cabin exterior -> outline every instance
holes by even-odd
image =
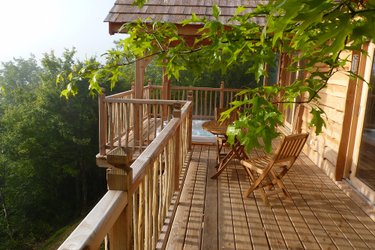
[[[320,136],[310,136],[305,152],[313,162],[325,171],[327,175],[334,180],[340,180],[345,179],[349,181],[373,203],[375,202],[375,181],[372,175],[363,174],[364,169],[375,170],[374,166],[368,166],[368,161],[361,160],[362,165],[358,166],[360,156],[373,159],[374,156],[364,156],[364,151],[375,151],[374,144],[374,101],[373,92],[369,92],[368,85],[363,83],[362,79],[352,79],[343,70],[338,72],[329,80],[328,87],[321,92],[321,104],[327,116],[327,125]],[[177,23],[190,17],[191,12],[201,16],[206,15],[210,17],[212,1],[184,3],[180,1],[173,1],[151,0],[141,9],[131,6],[131,1],[116,1],[105,20],[109,25],[109,34],[119,33],[122,25],[139,18],[144,19],[150,16],[153,20]],[[344,58],[349,56],[353,59],[346,65],[345,70],[352,70],[364,78],[367,82],[374,81],[374,43],[364,44],[363,48],[369,55],[357,52],[353,53],[346,52],[340,55]],[[263,4],[267,2],[262,0],[256,1],[252,0],[218,4],[222,10],[221,21],[225,23],[235,12],[237,6],[244,5],[250,11],[259,4]],[[289,73],[282,69],[287,67],[289,59],[282,55],[279,62],[278,77],[278,83],[282,85],[288,84],[298,77],[303,77],[303,73]],[[285,112],[285,125],[287,129],[292,130],[295,108]],[[193,38],[196,31],[200,26],[189,25],[191,26],[181,28],[180,32]],[[309,110],[305,108],[302,117],[302,131],[308,131]],[[371,179],[361,181],[357,176],[364,175]],[[264,23],[264,19],[260,17],[256,21],[260,24]]]
[[[375,91],[360,79],[350,78],[343,70],[336,72],[320,95],[320,103],[326,114],[326,126],[320,136],[311,133],[305,146],[303,160],[299,161],[300,168],[290,179],[291,185],[301,197],[300,201],[295,200],[293,206],[304,203],[309,209],[290,208],[284,201],[282,207],[269,210],[256,202],[238,198],[246,180],[242,178],[238,166],[233,167],[236,177],[229,177],[231,172],[221,177],[215,182],[206,177],[212,174],[215,157],[213,147],[208,145],[195,145],[192,141],[192,119],[214,119],[214,107],[227,107],[238,89],[226,89],[223,83],[217,88],[175,87],[164,77],[162,86],[145,85],[144,73],[148,60],[139,60],[136,66],[136,81],[132,90],[110,96],[100,95],[99,100],[99,113],[100,141],[97,165],[107,169],[108,192],[59,249],[99,248],[102,243],[109,249],[152,249],[159,248],[178,249],[187,248],[200,249],[233,248],[246,249],[248,243],[254,248],[296,248],[300,249],[323,248],[346,248],[349,244],[354,248],[371,248],[375,242],[374,204],[375,200]],[[195,13],[199,15],[209,15],[213,1],[175,1],[151,0],[141,9],[131,6],[132,0],[117,0],[106,19],[110,34],[119,33],[122,24],[150,16],[154,19],[177,23]],[[363,52],[344,53],[340,56],[352,58],[344,68],[357,73],[367,81],[375,85],[375,43],[363,44]],[[310,116],[308,108],[300,109],[293,107],[285,111],[285,133],[292,131],[294,126],[299,126],[302,132],[311,132],[308,123]],[[303,72],[289,73],[285,69],[291,60],[283,55],[279,59],[277,82],[283,86],[303,76]],[[219,1],[224,23],[234,13],[237,6],[244,5],[250,9],[266,1]],[[180,27],[180,33],[193,39],[199,25]],[[224,204],[229,201],[231,233],[227,233],[227,212]],[[323,198],[320,205],[309,200],[304,192],[315,197]],[[248,228],[249,237],[237,238],[244,234],[243,227]],[[250,217],[263,227],[255,229]],[[236,220],[237,215],[246,218],[247,223]],[[310,175],[317,179],[304,180],[305,175]],[[356,219],[363,227],[355,227]],[[201,224],[193,224],[197,217]],[[316,212],[321,208],[329,212]],[[305,190],[307,181],[310,186]],[[298,125],[293,119],[299,119]],[[243,204],[239,208],[234,204]],[[256,22],[264,22],[261,18]]]

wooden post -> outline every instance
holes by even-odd
[[[175,162],[174,171],[174,189],[175,191],[179,189],[179,176],[181,165],[181,160],[180,158],[182,157],[181,150],[181,127],[182,123],[181,122],[176,131],[174,139],[175,141],[175,147],[174,164]],[[176,103],[174,104],[173,117],[177,118],[181,119],[181,103]]]
[[[352,164],[353,158],[353,154],[356,130],[357,130],[358,121],[359,103],[361,99],[363,81],[360,79],[356,79],[350,78],[347,89],[344,113],[341,137],[339,146],[335,172],[335,181],[341,181],[345,174],[346,176],[350,174],[349,172]],[[354,64],[355,59],[352,59],[352,67],[351,71],[363,77],[365,73],[367,54],[355,50],[352,54],[352,58],[357,57],[357,64]],[[365,43],[362,48],[363,51],[367,51],[369,43]]]
[[[147,89],[147,94],[145,98],[146,99],[151,99],[152,94],[151,93],[151,87],[152,89],[151,84],[151,79],[148,80]]]
[[[145,66],[143,60],[143,59],[136,61],[136,79],[134,89],[134,98],[137,99],[143,99],[143,88],[144,82]],[[139,143],[140,133],[140,125],[141,127],[140,121],[139,110],[139,106],[138,104],[134,104],[134,145],[136,145]]]
[[[131,99],[134,99],[135,97],[134,93],[135,89],[134,91],[135,87],[135,82],[132,82],[131,85]]]
[[[163,72],[162,87],[162,91],[161,96],[163,100],[170,100],[171,98],[171,89],[170,85],[171,81],[168,78],[165,67],[163,67]],[[168,113],[168,109],[166,105],[163,105],[162,109],[163,111],[162,116],[163,114],[163,120],[167,120]]]
[[[162,83],[162,99],[165,100],[170,100],[171,98],[171,85],[170,87],[171,82],[169,78],[168,80],[168,75],[166,73],[166,69],[167,68],[163,67],[163,71],[162,76],[163,74]]]
[[[133,218],[133,211],[132,195],[129,190],[130,190],[132,183],[132,169],[128,167],[123,169],[114,167],[107,170],[107,184],[109,190],[122,190],[128,192],[128,203],[127,205],[120,215],[110,231],[108,232],[109,249],[129,250],[133,248],[132,232]]]
[[[192,149],[192,125],[193,107],[193,91],[191,90],[189,90],[187,100],[192,102],[189,110],[188,125],[187,131],[188,135],[188,151],[191,151]]]
[[[221,81],[220,86],[220,97],[219,108],[223,109],[222,108],[224,107],[224,81]]]
[[[102,94],[98,97],[99,117],[99,154],[103,157],[106,153],[107,133],[107,111],[105,101],[105,90],[106,89],[102,88]]]

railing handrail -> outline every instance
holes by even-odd
[[[108,190],[107,192],[97,204],[83,220],[58,249],[61,250],[88,249],[99,249],[102,242],[107,233],[113,226],[117,219],[128,203],[127,199],[128,195],[126,191]]]
[[[220,87],[204,87],[186,86],[171,86],[171,90],[195,90],[212,91],[220,91],[221,89]],[[225,92],[235,92],[244,90],[245,89],[235,88],[226,88],[222,89]],[[149,85],[150,88],[158,89],[162,89],[162,86],[158,85]]]
[[[186,101],[176,100],[165,100],[147,99],[129,99],[111,98],[107,98],[106,96],[105,101],[105,102],[110,103],[122,103],[141,104],[151,104],[158,105],[173,105],[177,103],[184,104],[185,104]]]
[[[163,149],[166,144],[171,137],[175,132],[180,124],[181,124],[183,119],[188,115],[188,110],[191,103],[190,101],[187,101],[181,110],[181,118],[173,118],[168,122],[164,128],[160,133],[148,146],[137,158],[130,167],[132,168],[133,172],[133,181],[130,190],[131,194],[136,189],[141,179],[144,175],[145,168],[152,162],[153,162]]]
[[[127,96],[131,96],[134,91],[133,90],[129,90],[127,91],[126,91],[114,94],[107,96],[105,97],[108,98],[119,98]]]

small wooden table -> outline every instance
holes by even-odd
[[[243,159],[247,157],[244,151],[244,147],[242,146],[238,140],[236,140],[234,144],[231,146],[231,150],[226,154],[222,160],[220,160],[220,153],[223,146],[227,139],[226,132],[229,124],[225,123],[220,123],[219,121],[213,120],[212,121],[208,121],[202,124],[202,128],[211,133],[217,136],[218,165],[217,167],[218,169],[216,174],[211,177],[212,179],[216,179],[222,172],[226,167],[229,162],[230,161],[235,157],[239,159],[239,160]]]

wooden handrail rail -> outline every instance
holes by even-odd
[[[173,86],[172,85],[171,90],[194,90],[211,91],[220,91],[220,87],[201,87],[183,86]],[[241,91],[244,89],[236,88],[224,88],[223,91],[226,92],[236,92]],[[156,85],[152,85],[148,88],[157,89],[162,89],[162,86]]]
[[[127,99],[111,98],[107,98],[106,97],[105,102],[110,103],[123,103],[142,104],[147,104],[166,105],[174,105],[175,103],[179,103],[183,104],[187,101],[175,100],[165,100],[147,99]]]
[[[78,226],[63,243],[58,249],[61,250],[88,249],[99,249],[102,242],[107,233],[111,229],[128,202],[127,198],[128,196],[127,192],[121,191],[109,190],[91,211]]]
[[[129,91],[122,92],[107,96],[107,98],[119,98],[127,96],[128,96],[132,97],[131,96],[134,91],[132,90],[127,90]]]

